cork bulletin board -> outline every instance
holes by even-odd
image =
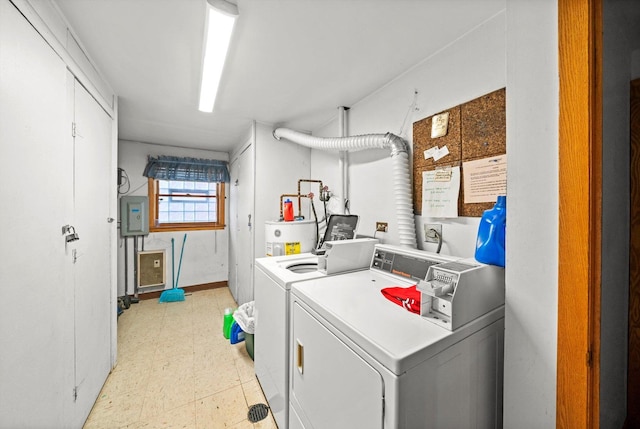
[[[462,163],[469,161],[506,154],[506,92],[503,88],[478,98],[421,120],[413,123],[413,193],[414,213],[420,215],[422,211],[422,172],[439,168],[460,166],[462,171]],[[464,204],[464,187],[461,170],[461,183],[458,204],[458,216],[477,217],[482,215],[484,211],[493,207],[494,203],[486,203]],[[449,113],[447,134],[441,137],[431,138],[432,124],[433,117],[445,112]],[[450,153],[437,161],[432,158],[424,159],[424,151],[436,146],[441,147],[446,145]]]

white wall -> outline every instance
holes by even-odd
[[[503,11],[397,78],[379,90],[352,106],[348,112],[348,134],[352,135],[390,132],[401,136],[412,143],[412,123],[419,120],[506,86],[505,27],[505,14]],[[389,244],[399,244],[393,199],[393,184],[389,151],[379,150],[349,153],[349,195],[351,213],[361,215],[359,233],[373,237],[376,220],[390,223],[388,233],[378,233],[376,237]],[[428,250],[435,250],[435,245],[424,243],[423,222],[443,223],[443,242],[442,253],[469,257],[473,256],[479,218],[433,219],[416,216],[419,247]],[[338,187],[338,155],[312,150],[312,177],[321,179],[335,192],[340,193]],[[320,129],[314,131],[314,135],[327,137],[338,135],[337,119]],[[412,104],[415,90],[418,91],[417,106],[418,110],[411,113],[404,130],[400,130]]]
[[[207,231],[188,231],[187,236],[178,286],[182,287],[214,282],[226,281],[228,277],[228,227],[223,230]],[[228,153],[183,148],[120,140],[119,145],[118,167],[124,169],[128,175],[131,183],[130,190],[125,195],[133,195],[146,196],[148,192],[147,179],[142,174],[147,162],[147,155],[156,156],[161,155],[216,159],[228,161]],[[175,273],[177,277],[179,260],[184,232],[164,232],[160,233],[151,233],[145,239],[145,250],[166,249],[167,283],[167,288],[171,288],[171,238],[175,238]],[[124,240],[118,235],[119,239],[118,252],[118,296],[124,295]],[[129,294],[133,294],[133,238],[129,237],[129,253],[128,274]]]
[[[310,176],[310,149],[306,147],[284,140],[276,140],[272,135],[273,127],[256,122],[255,145],[255,154],[256,158],[255,171],[255,258],[265,257],[265,221],[278,221],[280,213],[280,194],[297,194],[299,179],[322,179]],[[316,209],[319,210],[317,195],[318,191],[317,184],[311,187],[303,182],[301,186],[301,194],[307,194],[311,191],[316,194],[315,201]],[[313,219],[309,215],[309,206],[308,199],[302,198],[302,212],[306,219]],[[297,199],[290,198],[294,203],[294,215],[297,215]]]
[[[418,111],[413,114],[412,122],[506,86],[507,92],[508,223],[504,427],[555,427],[556,373],[558,201],[558,151],[557,12],[555,0],[513,0],[506,3],[506,12],[499,14],[349,109],[349,135],[392,132],[399,134],[407,111],[412,104],[414,89],[418,90]],[[349,154],[349,195],[352,213],[361,215],[360,233],[373,235],[375,221],[389,221],[390,231],[384,235],[378,234],[386,243],[398,244],[392,199],[392,182],[388,154],[382,150]],[[461,218],[454,220],[443,220],[444,253],[466,256],[473,256],[479,218]],[[329,179],[337,177],[337,155],[313,150],[312,155],[312,176],[320,178],[335,188]],[[338,136],[337,120],[314,132],[318,136]],[[419,246],[428,250],[434,249],[423,243],[422,223],[429,220],[417,216]],[[411,128],[401,135],[411,141]]]
[[[557,0],[508,0],[507,5],[507,132],[508,188],[507,232],[504,409],[504,428],[543,428],[555,427],[556,415],[556,395],[558,248],[558,71]]]

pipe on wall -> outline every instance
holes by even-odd
[[[330,138],[316,137],[285,128],[277,128],[273,133],[274,137],[279,140],[283,138],[292,142],[314,149],[340,151],[353,151],[369,149],[389,149],[391,153],[393,176],[394,195],[399,236],[401,245],[406,247],[417,248],[415,220],[413,214],[412,191],[409,163],[409,152],[408,143],[398,136],[390,133],[384,134],[373,134],[354,136]]]
[[[338,165],[340,176],[339,188],[341,193],[340,208],[341,213],[346,213],[349,208],[348,205],[348,153],[345,149],[339,152],[339,161]],[[338,124],[339,137],[346,137],[347,133],[346,108],[342,106],[339,107]]]

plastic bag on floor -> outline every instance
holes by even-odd
[[[240,305],[233,315],[235,320],[244,332],[251,334],[255,334],[254,300],[241,305]]]

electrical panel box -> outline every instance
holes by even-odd
[[[120,198],[120,212],[121,218],[120,227],[121,237],[132,236],[149,235],[149,218],[148,207],[149,209],[148,197],[144,196],[124,196]]]
[[[137,253],[138,261],[138,284],[140,288],[165,285],[166,281],[165,252],[164,250],[152,250],[150,251],[141,251]]]

